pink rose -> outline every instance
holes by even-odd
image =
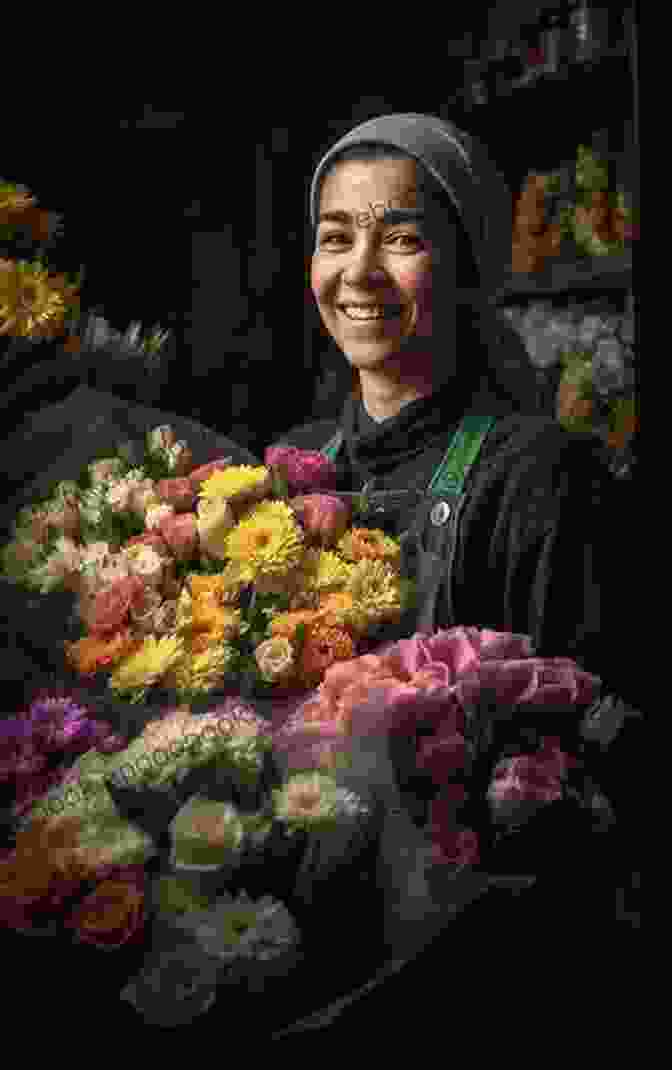
[[[176,513],[186,512],[194,508],[195,494],[190,478],[184,477],[163,479],[157,482],[155,489],[156,493],[163,503],[171,505]]]
[[[601,682],[599,678],[581,670],[573,660],[568,658],[541,659],[531,658],[524,660],[517,660],[484,662],[479,668],[479,685],[491,694],[497,703],[507,707],[522,704],[534,707],[588,705],[599,695]]]
[[[122,630],[127,622],[131,607],[140,613],[146,602],[146,589],[144,583],[137,575],[118,580],[109,588],[96,595],[93,603],[87,611],[87,623],[92,634],[101,637],[112,635]]]
[[[214,472],[226,469],[231,466],[231,457],[226,459],[214,460],[193,470],[188,477],[193,491],[197,493],[200,489],[202,485]]]
[[[160,532],[173,555],[180,561],[188,561],[195,555],[199,542],[197,516],[193,513],[186,513],[178,515],[170,516],[163,519],[160,524]]]
[[[294,499],[297,503],[296,509],[306,534],[324,547],[334,546],[347,530],[350,519],[350,508],[339,498],[333,496],[317,494],[303,496],[299,499]]]
[[[264,462],[267,467],[279,467],[286,477],[290,493],[301,494],[324,490],[335,490],[337,473],[336,467],[330,459],[318,451],[307,451],[292,447],[268,447],[265,452]]]

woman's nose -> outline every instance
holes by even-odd
[[[359,244],[355,244],[346,255],[346,265],[343,274],[344,281],[353,284],[372,278],[381,278],[384,274],[380,264],[379,252],[372,242],[363,242]]]

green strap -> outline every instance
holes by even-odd
[[[461,493],[468,473],[479,452],[486,435],[496,421],[496,417],[473,414],[468,414],[463,419],[430,483],[427,493],[438,496]],[[320,451],[334,461],[343,442],[343,433],[340,429]]]
[[[328,457],[332,460],[335,460],[343,440],[343,432],[340,428],[336,433],[320,451],[320,452]]]
[[[468,413],[463,419],[453,439],[431,481],[427,493],[439,496],[447,494],[461,494],[466,477],[481,448],[484,439],[495,422],[495,417]]]

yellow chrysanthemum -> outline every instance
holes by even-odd
[[[18,337],[38,337],[53,338],[63,331],[66,313],[69,306],[76,310],[80,300],[77,294],[79,288],[76,284],[68,283],[64,275],[50,275],[47,269],[37,263],[31,264],[0,261],[0,336],[9,332]]]
[[[218,500],[231,502],[253,498],[261,498],[270,492],[272,488],[272,478],[270,470],[264,466],[255,467],[247,465],[242,465],[216,471],[201,485],[200,494],[201,499]]]
[[[226,555],[238,566],[239,574],[244,582],[251,583],[259,576],[285,575],[300,564],[304,551],[303,532],[295,520],[293,512],[284,502],[278,501],[261,502],[244,518],[228,536],[226,544]]]
[[[116,667],[110,681],[110,688],[121,691],[143,689],[152,686],[168,673],[181,657],[184,649],[182,637],[168,635],[158,639],[153,636],[148,636],[140,649],[121,661]]]
[[[338,544],[338,548],[348,560],[355,562],[366,560],[383,561],[392,566],[397,566],[400,560],[401,552],[399,544],[379,529],[354,528],[343,536]]]
[[[304,556],[301,568],[304,584],[306,588],[319,591],[332,590],[345,587],[350,577],[352,567],[346,563],[333,552],[326,550],[309,549]]]
[[[225,642],[211,645],[199,652],[190,651],[179,664],[176,670],[176,680],[179,688],[203,691],[210,691],[222,681],[234,652],[232,647]]]
[[[387,564],[381,561],[363,560],[356,565],[345,589],[353,596],[355,610],[365,615],[371,625],[391,620],[398,620],[401,613],[401,592],[399,575]]]

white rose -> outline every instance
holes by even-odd
[[[135,485],[131,495],[131,508],[137,513],[144,516],[148,508],[157,504],[159,500],[156,494],[153,481],[146,479]]]
[[[125,551],[129,567],[133,575],[137,575],[152,587],[158,588],[163,583],[164,563],[160,555],[151,547],[140,544],[136,544]]]
[[[129,510],[133,491],[135,489],[133,483],[127,480],[122,480],[112,485],[107,492],[107,500],[114,512],[119,513]]]
[[[286,637],[274,637],[263,642],[255,649],[255,659],[261,672],[274,683],[285,682],[291,678],[294,668],[294,651],[291,643]]]
[[[145,518],[145,525],[147,530],[159,529],[162,520],[175,514],[175,510],[171,505],[165,504],[159,504],[148,509]]]

